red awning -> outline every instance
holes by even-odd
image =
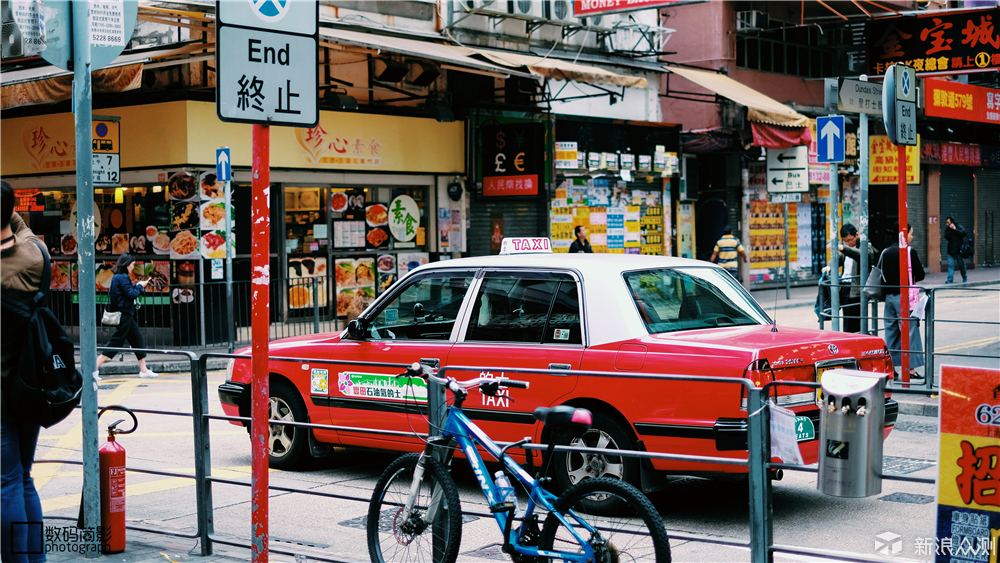
[[[812,141],[812,136],[809,127],[786,127],[755,122],[750,122],[753,135],[753,145],[771,149],[784,149],[799,145],[809,145]]]

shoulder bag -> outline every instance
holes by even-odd
[[[113,308],[117,308],[114,304],[114,296],[113,292],[109,291],[109,296],[108,303],[102,316],[102,324],[109,326],[119,326],[121,319],[121,311],[112,311]],[[114,283],[112,283],[112,290],[114,287]]]
[[[864,294],[870,299],[877,300],[884,300],[884,294],[882,266],[885,250],[880,255],[877,265],[872,267],[863,289]]]

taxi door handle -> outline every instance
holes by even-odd
[[[572,370],[572,365],[563,363],[551,363],[548,365],[548,369],[553,370]],[[560,376],[564,376],[569,374],[549,374],[551,375]]]

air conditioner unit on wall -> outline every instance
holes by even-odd
[[[544,10],[545,4],[537,0],[510,0],[506,3],[508,4],[507,11],[510,16],[517,18],[535,20],[541,20],[545,18]]]
[[[500,14],[507,15],[508,9],[508,2],[505,0],[455,0],[455,10],[461,12],[470,12],[474,11],[479,14],[492,15]]]
[[[569,25],[576,26],[580,25],[580,19],[573,16],[573,8],[571,0],[547,0],[544,4],[544,15],[545,19],[557,24]]]
[[[602,32],[609,32],[614,31],[616,23],[620,21],[619,17],[617,15],[605,14],[598,16],[589,16],[585,18],[580,18],[580,24],[587,29]]]
[[[737,31],[764,29],[770,27],[769,17],[767,13],[754,10],[749,11],[741,11],[736,13],[737,19]]]

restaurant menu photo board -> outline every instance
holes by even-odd
[[[353,318],[360,314],[376,296],[375,281],[375,257],[363,257],[358,259],[348,258],[335,259],[335,275],[337,295],[337,316]]]
[[[288,259],[288,270],[289,284],[288,301],[290,309],[312,308],[315,304],[324,308],[327,304],[327,259],[323,257],[298,257]],[[312,278],[316,278],[315,284]]]

